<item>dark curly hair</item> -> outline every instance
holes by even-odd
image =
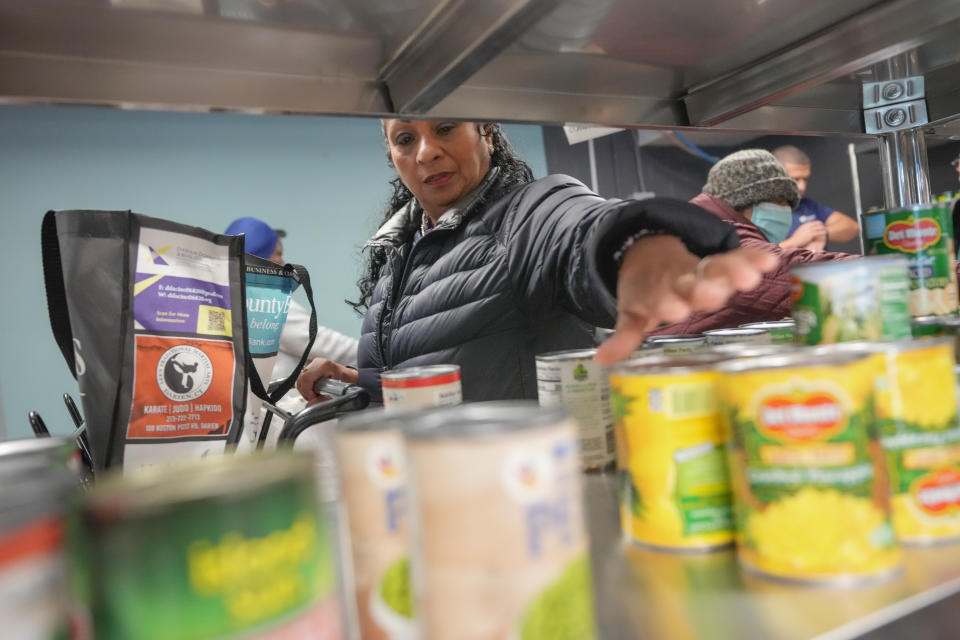
[[[524,161],[517,156],[500,125],[496,123],[482,123],[477,125],[479,132],[483,135],[488,134],[492,136],[493,150],[490,161],[491,167],[499,167],[499,174],[495,182],[478,202],[476,206],[482,206],[487,203],[495,202],[517,187],[533,180],[532,170]],[[369,306],[377,282],[382,274],[383,268],[387,261],[387,255],[385,247],[368,247],[366,263],[357,284],[360,294],[357,301],[345,300],[361,317]],[[395,213],[412,199],[413,195],[398,176],[390,181],[392,192],[385,209],[383,217],[378,228],[392,218]],[[403,232],[411,235],[420,228],[423,210],[419,210]],[[392,165],[387,151],[388,161]]]

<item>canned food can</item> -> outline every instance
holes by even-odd
[[[769,331],[763,328],[725,328],[721,329],[709,330],[704,332],[707,344],[711,346],[723,344],[772,344],[772,337]]]
[[[727,344],[712,345],[705,353],[722,356],[724,359],[749,358],[762,356],[777,355],[796,351],[798,347],[791,343],[759,344],[743,344],[731,343]]]
[[[877,343],[861,345],[877,361],[876,370],[882,372],[876,382],[876,417],[880,441],[886,456],[894,529],[899,539],[906,544],[927,544],[960,538],[960,425],[958,421],[953,346],[948,339],[934,338],[920,341],[907,340],[893,343]]]
[[[67,468],[67,461],[75,447],[64,438],[41,439],[0,442],[0,573],[0,619],[3,623],[3,636],[8,638],[43,639],[70,637],[69,602],[65,545],[65,514],[72,496],[79,483],[78,476]]]
[[[592,360],[597,350],[571,350],[536,355],[537,386],[539,405],[546,407],[562,405],[576,421],[579,431],[580,453],[582,465],[585,469],[596,469],[606,467],[614,461],[615,449],[612,412],[610,407],[608,370]]]
[[[910,337],[910,319],[907,302],[908,289],[907,264],[906,259],[893,256],[845,261],[807,264],[791,268],[790,272],[793,283],[793,316],[796,323],[795,338],[798,343],[812,345],[862,340],[890,340]]]
[[[941,336],[944,333],[939,316],[928,315],[924,316],[915,317],[911,319],[911,334],[913,338]]]
[[[89,598],[97,640],[162,640],[314,638],[342,638],[333,525],[318,503],[311,455],[287,452],[234,456],[151,470],[99,482],[81,505],[81,526],[93,579]]]
[[[867,253],[903,255],[909,262],[909,309],[912,316],[935,315],[953,315],[957,314],[958,298],[951,210],[948,205],[940,203],[920,205],[868,214],[863,217],[863,234]]]
[[[641,545],[675,551],[701,551],[729,545],[733,540],[731,493],[723,445],[723,437],[716,399],[717,356],[696,356],[669,358],[628,364],[615,369],[611,375],[611,394],[623,451],[620,463],[620,503],[621,525],[625,539]]]
[[[733,361],[720,365],[719,395],[724,426],[728,431],[728,447],[736,516],[739,561],[748,569],[767,576],[805,582],[856,583],[891,575],[901,564],[901,553],[891,524],[882,450],[870,433],[875,372],[873,363],[862,354],[822,352],[812,358],[810,352]]]
[[[460,404],[462,400],[461,373],[459,365],[431,365],[386,371],[381,374],[384,407],[388,410],[405,409],[417,409]]]
[[[383,410],[371,410],[341,419],[337,426],[335,436],[342,500],[348,526],[352,560],[352,581],[355,593],[360,634],[361,638],[377,640],[415,638],[416,634],[412,590],[409,577],[409,539],[407,523],[407,474],[403,440],[404,416],[409,413],[387,413]]]
[[[645,338],[643,344],[644,348],[661,348],[664,355],[681,355],[691,353],[707,347],[706,337],[701,334],[678,334],[676,335],[665,335],[649,336]]]
[[[770,334],[770,340],[772,344],[794,343],[795,322],[792,320],[783,320],[749,323],[740,325],[741,328],[757,328],[767,330]]]
[[[405,433],[411,492],[410,510],[414,544],[413,576],[416,587],[416,609],[422,635],[427,640],[455,638],[595,638],[595,631],[587,537],[584,522],[576,427],[561,407],[542,408],[532,402],[483,402],[430,411]]]

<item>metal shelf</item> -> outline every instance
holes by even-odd
[[[960,544],[905,550],[905,569],[895,578],[877,585],[854,588],[827,588],[788,584],[746,574],[739,568],[733,550],[702,554],[674,554],[650,551],[624,543],[620,536],[614,474],[589,474],[585,476],[585,500],[591,536],[595,599],[601,636],[605,640],[641,640],[667,638],[673,640],[846,640],[866,636],[874,640],[902,638],[906,628],[923,638],[953,637],[960,626]]]
[[[863,134],[859,82],[872,79],[871,65],[907,51],[916,51],[922,73],[928,75],[927,97],[933,132],[951,136],[958,131],[950,122],[960,113],[960,64],[956,35],[960,30],[960,4],[954,0],[811,0],[802,4],[777,0],[134,0],[0,0],[0,102],[100,103],[120,107],[379,116],[394,114],[536,122],[585,122],[633,127],[707,127],[749,131]]]

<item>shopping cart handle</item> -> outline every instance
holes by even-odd
[[[40,415],[35,411],[30,411],[28,414],[28,419],[35,436],[39,438],[50,437],[51,435]]]
[[[342,413],[365,409],[370,403],[370,396],[368,391],[362,387],[334,380],[326,380],[323,384],[315,387],[316,392],[331,398],[298,412],[286,422],[278,437],[278,442],[292,442],[304,431],[312,425],[331,419]]]

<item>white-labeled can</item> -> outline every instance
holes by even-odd
[[[654,348],[661,348],[664,355],[685,355],[707,347],[706,338],[701,334],[678,334],[674,335],[663,335],[649,336],[643,340],[643,349]]]
[[[539,404],[544,407],[564,406],[578,424],[582,466],[588,469],[605,467],[614,461],[615,455],[614,421],[610,403],[609,374],[607,368],[597,364],[593,360],[596,350],[587,349],[552,352],[536,356],[536,372]]]
[[[341,505],[349,532],[352,585],[355,593],[360,637],[374,639],[410,640],[416,637],[416,625],[413,615],[413,603],[409,577],[410,554],[407,521],[407,468],[405,457],[403,434],[407,412],[388,413],[384,410],[371,410],[348,416],[338,421],[335,437],[341,492]]]
[[[400,409],[417,409],[462,404],[461,374],[459,365],[449,365],[443,364],[399,369],[385,372],[381,374],[384,407],[389,411]]]
[[[427,412],[405,431],[410,493],[410,515],[416,611],[423,640],[462,640],[565,637],[592,640],[595,634],[587,534],[584,519],[575,426],[561,407],[544,408],[527,401],[473,403]]]

